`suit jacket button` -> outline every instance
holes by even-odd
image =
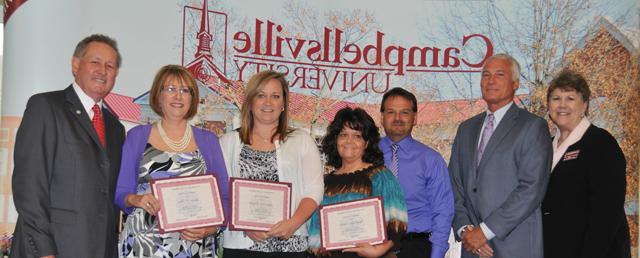
[[[477,188],[473,188],[473,190],[472,190],[474,193],[477,192]]]

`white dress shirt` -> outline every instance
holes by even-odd
[[[92,120],[94,113],[92,109],[95,104],[98,104],[99,107],[102,108],[102,100],[96,103],[95,101],[84,92],[76,82],[73,83],[73,88],[77,95],[86,112],[87,113],[90,120]]]

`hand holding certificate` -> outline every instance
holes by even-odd
[[[363,199],[320,206],[319,211],[320,229],[321,247],[326,250],[335,250],[353,247],[361,243],[367,243],[373,245],[383,243],[386,239],[386,232],[382,198],[378,197],[372,197]]]
[[[231,230],[240,230],[269,231],[273,225],[290,217],[291,209],[291,183],[285,183],[245,179],[232,177],[230,180],[231,198],[231,218],[229,226]]]
[[[224,213],[217,180],[213,174],[207,174],[205,175],[183,177],[155,180],[151,181],[152,192],[160,203],[160,209],[157,215],[161,233],[167,232],[176,231],[188,228],[195,228],[221,225],[225,223]]]

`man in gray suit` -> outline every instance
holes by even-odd
[[[104,105],[103,98],[112,90],[121,60],[115,40],[103,35],[92,35],[78,43],[72,58],[72,72],[76,81],[64,90],[36,94],[29,99],[24,115],[16,136],[12,185],[14,202],[19,215],[14,235],[11,257],[68,257],[72,258],[87,257],[116,257],[116,232],[118,213],[113,203],[115,185],[121,160],[121,149],[124,139],[124,128],[117,119]]]
[[[460,124],[453,144],[449,168],[455,199],[455,214],[453,224],[457,239],[463,243],[462,257],[535,258],[543,258],[542,223],[540,207],[545,192],[552,159],[551,141],[547,124],[544,120],[516,106],[513,102],[515,92],[519,86],[519,64],[510,55],[498,54],[489,58],[483,68],[481,78],[481,89],[483,98],[487,104],[487,111],[473,117]]]

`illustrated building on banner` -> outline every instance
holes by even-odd
[[[640,120],[638,101],[640,89],[640,29],[621,26],[616,25],[604,17],[600,17],[590,29],[588,34],[577,43],[575,48],[570,51],[565,60],[567,67],[583,74],[589,83],[592,94],[592,99],[589,103],[589,118],[592,123],[608,130],[617,140],[627,160],[627,189],[625,203],[625,212],[629,222],[632,247],[632,253],[638,253],[638,238],[640,234],[638,227],[638,214],[640,203],[638,199],[639,179],[636,175],[639,171],[637,158],[640,154],[637,135],[640,135],[640,129],[637,125]]]
[[[239,127],[239,110],[244,100],[244,94],[245,82],[232,79],[227,75],[227,46],[228,18],[226,13],[210,10],[208,6],[208,0],[203,0],[201,8],[187,6],[183,6],[182,64],[194,75],[199,85],[200,97],[200,106],[194,123],[219,135]],[[345,107],[358,107],[363,109],[373,117],[376,122],[380,120],[379,103],[359,103],[346,100],[310,95],[290,91],[290,99],[288,107],[291,126],[309,129],[314,136],[321,137],[324,133],[325,128],[339,110]],[[468,118],[469,114],[474,114],[481,111],[485,107],[481,99],[469,100],[452,100],[424,101],[419,103],[418,124],[435,126],[443,121],[454,120],[458,122]],[[160,118],[151,110],[149,103],[149,94],[146,92],[131,100],[137,107],[128,106],[127,109],[137,109],[127,112],[121,108],[114,108],[120,117],[129,117],[133,114],[139,114],[136,122],[144,124],[152,122]],[[452,132],[445,132],[438,138],[448,138]],[[452,111],[454,116],[449,116]]]
[[[204,127],[216,132],[228,131],[238,127],[239,108],[244,100],[244,94],[245,82],[232,79],[228,77],[226,69],[227,55],[227,43],[228,20],[225,13],[209,10],[208,0],[203,0],[202,8],[185,6],[183,10],[183,63],[203,85],[213,90],[208,97],[203,95],[202,108],[198,115]],[[290,92],[290,100],[288,105],[290,124],[295,127],[309,129],[313,135],[319,137],[323,135],[326,125],[331,121],[339,110],[345,107],[358,107],[363,109],[373,117],[376,122],[380,120],[379,103],[360,103],[346,100],[322,97],[294,92]],[[428,101],[419,103],[419,109],[427,112],[418,112],[429,119],[420,119],[419,123],[427,123],[432,124],[444,120],[448,120],[447,115],[431,116],[427,114],[441,114],[451,106],[457,110],[466,107],[470,108],[474,111],[482,109],[484,105],[477,99],[471,105],[469,100],[449,100],[445,101]],[[144,106],[149,102],[142,96],[135,99],[141,106],[141,121],[146,123],[150,117],[154,116],[150,109]],[[460,115],[455,117],[460,121],[465,120],[465,116]],[[199,21],[193,21],[195,15],[200,17]],[[215,115],[219,113],[226,115]]]
[[[199,108],[196,116],[193,120],[196,126],[207,129],[219,135],[234,128],[238,124],[233,121],[238,121],[239,111],[237,103],[230,102],[230,98],[224,97],[243,93],[243,88],[241,84],[234,84],[228,80],[224,73],[226,51],[222,51],[222,56],[217,60],[222,60],[222,70],[216,63],[212,54],[213,35],[210,29],[211,25],[208,6],[208,1],[204,0],[201,11],[201,15],[199,30],[196,35],[197,46],[193,60],[189,61],[185,66],[196,79],[199,92]],[[150,94],[148,91],[131,100],[138,106],[138,115],[137,119],[138,123],[145,124],[151,123],[160,119],[151,108],[149,100]],[[183,33],[183,47],[193,41],[186,38],[187,33]],[[236,92],[229,92],[229,88],[236,88]],[[196,8],[185,6],[185,20],[187,8],[194,9]],[[185,52],[183,49],[183,65],[185,60]],[[187,30],[186,22],[182,28]]]
[[[185,66],[189,70],[191,71],[195,78],[204,83],[210,82],[219,84],[222,83],[229,83],[229,81],[223,73],[226,71],[220,71],[220,70],[213,60],[211,49],[213,38],[213,36],[210,30],[210,23],[208,7],[208,1],[204,0],[203,2],[200,27],[196,37],[198,42],[195,59]],[[224,64],[226,62],[226,48],[224,49],[222,59]]]

